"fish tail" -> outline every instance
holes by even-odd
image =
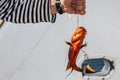
[[[68,70],[72,70],[72,65],[71,67],[70,63],[69,61],[66,69],[66,72]]]
[[[67,66],[66,71],[68,70],[72,70],[74,68],[70,67],[68,67]]]
[[[70,66],[71,71],[70,72],[66,77],[65,79],[73,72],[73,68],[71,67]]]
[[[74,70],[79,71],[77,72],[82,72],[82,68],[81,70],[80,68],[76,66],[75,68],[74,66]]]
[[[73,69],[73,68],[70,64],[69,62],[66,69],[67,70],[65,71],[70,70],[70,72],[66,77],[66,78],[72,73]]]

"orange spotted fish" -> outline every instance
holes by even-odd
[[[86,29],[83,27],[78,27],[75,31],[73,35],[72,34],[71,43],[66,41],[66,45],[67,44],[70,46],[68,56],[69,61],[68,59],[68,64],[66,70],[71,70],[71,72],[67,75],[70,75],[73,70],[75,70],[81,72],[82,72],[82,68],[81,70],[78,66],[77,68],[76,61],[77,57],[79,53],[79,52],[81,49],[82,48],[88,45],[86,44],[88,43],[83,44],[83,39],[84,41],[85,36],[87,33]]]

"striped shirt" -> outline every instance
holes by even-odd
[[[50,9],[50,0],[0,0],[0,19],[3,19],[10,22],[17,23],[31,23],[46,22],[53,22],[51,23],[55,22],[56,18],[56,14],[54,15],[51,14]]]

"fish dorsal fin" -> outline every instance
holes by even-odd
[[[65,42],[65,43],[71,46],[73,45],[69,42],[67,41],[66,41]]]

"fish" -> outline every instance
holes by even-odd
[[[79,26],[81,27],[77,27],[73,34],[71,38],[71,42],[65,41],[67,45],[68,44],[70,47],[69,46],[68,59],[68,64],[66,70],[71,70],[71,72],[67,75],[69,76],[72,72],[74,70],[80,72],[82,72],[82,68],[81,70],[76,64],[77,57],[79,53],[82,48],[87,46],[87,43],[84,43],[83,45],[83,40],[84,40],[86,33],[87,35],[87,30],[83,27]]]

